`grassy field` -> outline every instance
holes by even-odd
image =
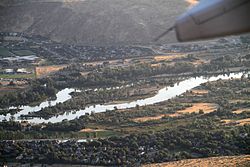
[[[187,55],[185,54],[178,54],[174,55],[162,55],[156,56],[155,55],[154,60],[158,62],[159,61],[173,61],[173,60],[187,57]]]
[[[13,55],[10,51],[2,47],[0,47],[0,57],[8,57]]]
[[[133,119],[133,121],[138,122],[138,123],[141,122],[145,122],[155,120],[159,120],[163,118],[163,117],[167,115],[164,114],[161,114],[161,115],[149,117],[142,117]]]
[[[35,78],[35,74],[0,74],[0,78],[7,79],[15,79],[30,78]]]
[[[19,56],[26,56],[32,55],[36,54],[29,50],[16,50],[18,51],[14,51],[12,52]]]

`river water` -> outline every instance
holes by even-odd
[[[63,121],[64,119],[71,120],[86,114],[87,113],[96,112],[94,113],[104,112],[108,110],[121,109],[133,108],[137,106],[137,105],[142,106],[155,104],[173,98],[186,92],[187,91],[192,89],[200,85],[209,81],[215,81],[221,79],[239,78],[245,73],[240,72],[238,73],[231,73],[228,75],[222,75],[207,77],[192,77],[190,78],[175,84],[171,87],[167,87],[160,89],[156,95],[152,97],[133,101],[132,102],[116,104],[106,105],[93,105],[86,108],[82,110],[68,112],[62,115],[51,117],[50,119],[46,120],[42,118],[32,118],[27,120],[28,122],[33,123],[47,123],[49,122],[54,123]],[[43,102],[38,106],[33,107],[29,106],[21,106],[21,111],[13,115],[16,121],[21,121],[20,116],[28,114],[30,112],[36,112],[40,110],[45,107],[53,106],[60,102],[62,103],[72,98],[71,97],[70,93],[76,90],[71,88],[66,88],[57,93],[56,100],[52,101],[47,101]],[[5,115],[0,115],[0,121],[8,120],[12,117],[9,113],[8,115],[4,116]]]

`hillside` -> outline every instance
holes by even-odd
[[[244,156],[234,156],[218,157],[210,158],[198,159],[184,160],[173,162],[158,164],[145,165],[144,167],[192,167],[212,167],[210,166],[217,167],[226,167],[224,166],[231,167],[236,167],[234,166],[241,167],[246,167],[250,166],[250,156],[248,155]]]
[[[149,0],[81,0],[30,0],[24,1],[16,0],[8,1],[4,0],[0,2],[0,22],[4,24],[0,24],[0,31],[24,32],[28,34],[37,34],[48,37],[54,40],[68,43],[89,44],[114,44],[149,43],[157,36],[163,32],[169,27],[173,25],[175,18],[177,17],[186,10],[189,4],[183,0],[159,0],[155,1]],[[175,41],[175,34],[172,33],[161,40],[165,42],[171,42]]]

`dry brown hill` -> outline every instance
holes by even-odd
[[[186,10],[189,4],[183,0],[24,0],[1,0],[0,5],[0,31],[25,32],[28,34],[37,34],[49,37],[57,41],[61,41],[70,43],[89,44],[115,44],[119,43],[123,44],[140,43],[147,43],[152,41],[157,36],[163,32],[169,27],[173,25],[175,18],[177,17]],[[175,41],[175,34],[173,32],[162,40],[165,42],[171,42]]]
[[[143,166],[145,167],[250,167],[250,155],[247,155],[243,156],[232,156],[218,157],[199,159],[194,159],[184,160],[173,162],[164,163],[160,164],[151,164]]]

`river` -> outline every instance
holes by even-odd
[[[173,98],[186,92],[187,91],[192,89],[200,85],[209,81],[215,81],[221,79],[239,78],[245,73],[240,72],[238,73],[231,73],[228,75],[222,75],[207,77],[199,76],[201,77],[192,77],[190,78],[175,84],[171,87],[167,87],[160,89],[156,95],[152,97],[133,101],[132,102],[116,104],[105,105],[94,105],[87,107],[83,110],[75,111],[68,112],[62,115],[51,117],[50,119],[46,120],[42,118],[32,118],[27,120],[28,122],[33,123],[47,123],[49,122],[54,123],[63,121],[64,119],[71,120],[86,114],[87,113],[96,112],[94,113],[104,112],[108,110],[121,109],[133,108],[137,106],[137,105],[142,106],[155,104]],[[52,101],[47,101],[43,102],[38,106],[33,107],[29,106],[21,106],[21,111],[13,115],[16,121],[21,121],[20,115],[25,115],[31,112],[36,112],[40,110],[45,107],[53,106],[60,102],[62,103],[72,98],[71,97],[70,93],[76,90],[71,88],[67,88],[58,92],[56,96],[56,100]],[[4,116],[5,115],[0,115],[0,121],[8,120],[12,117],[9,113],[8,115]]]

